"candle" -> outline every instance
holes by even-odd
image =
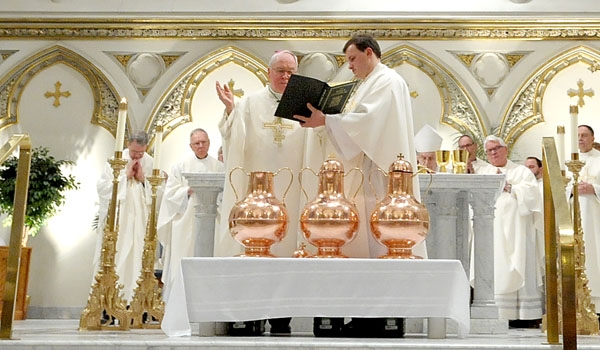
[[[161,157],[161,152],[163,137],[163,129],[162,125],[158,125],[157,124],[156,129],[154,144],[154,154],[153,169],[160,169]]]
[[[579,152],[578,145],[578,106],[576,105],[571,105],[569,110],[570,114],[571,130],[572,135],[571,136],[571,152],[572,154],[577,153]]]
[[[565,129],[564,125],[557,125],[557,136],[556,140],[557,146],[558,159],[560,167],[561,170],[565,170],[565,151],[564,147],[565,137]]]
[[[115,152],[121,152],[123,149],[124,138],[125,132],[125,128],[127,116],[127,102],[126,98],[122,98],[122,99],[119,105],[118,118],[117,129],[116,133],[115,146]]]

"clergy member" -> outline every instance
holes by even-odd
[[[344,166],[346,172],[353,168],[360,168],[364,174],[369,174],[378,168],[387,170],[401,152],[416,170],[417,165],[414,143],[414,129],[409,90],[405,81],[398,73],[380,62],[381,54],[380,46],[372,36],[367,34],[357,34],[347,41],[343,49],[350,69],[361,82],[341,114],[325,114],[308,103],[308,107],[312,112],[309,118],[299,115],[293,116],[304,122],[301,126],[313,128],[325,126],[327,138],[337,153]],[[350,257],[378,257],[386,253],[387,249],[375,240],[368,226],[368,219],[375,206],[377,198],[371,190],[371,186],[361,186],[361,177],[353,172],[348,175],[349,192],[353,194],[356,189],[361,189],[356,198],[356,204],[359,211],[360,226],[356,237],[343,252]],[[385,319],[354,319],[348,324],[344,325],[343,333],[348,336],[373,336],[390,334],[391,327],[387,327]],[[374,177],[373,186],[380,197],[387,192],[387,183],[383,177]],[[415,255],[426,257],[426,251],[423,243],[414,248]],[[415,175],[414,195],[419,197],[417,179]]]
[[[491,134],[483,142],[490,166],[483,168],[482,174],[505,174],[505,182],[503,191],[496,201],[494,224],[494,277],[495,297],[499,312],[499,318],[508,320],[511,327],[537,327],[541,320],[543,308],[543,257],[538,256],[544,249],[538,249],[536,238],[536,221],[540,218],[543,208],[541,196],[536,179],[528,168],[508,160],[508,147],[502,139]]]
[[[596,312],[600,314],[600,214],[600,171],[600,151],[593,148],[594,138],[594,130],[589,125],[579,125],[578,130],[578,143],[580,158],[585,164],[580,173],[578,188],[579,199],[581,214],[581,223],[585,247],[585,266],[588,283],[591,293],[591,300],[596,306]],[[572,189],[572,185],[566,186],[569,193]]]
[[[472,174],[476,174],[480,173],[481,169],[489,165],[487,162],[477,157],[478,145],[473,139],[470,135],[464,134],[459,137],[458,142],[458,150],[468,150],[469,156],[467,162],[467,173]]]
[[[192,191],[183,173],[224,172],[224,164],[208,154],[210,143],[208,133],[204,129],[198,128],[191,131],[189,145],[193,153],[188,155],[184,160],[173,166],[167,180],[159,212],[157,223],[158,238],[163,247],[162,261],[163,267],[162,280],[164,284],[163,289],[163,299],[168,300],[169,293],[176,274],[180,268],[181,258],[194,256],[196,242],[195,231],[193,227],[196,202],[196,196],[192,195]]]
[[[417,161],[418,165],[425,168],[434,173],[439,171],[436,155],[436,151],[441,149],[443,138],[435,129],[428,124],[425,124],[415,136],[415,147],[417,154]]]
[[[117,200],[119,205],[117,209],[119,231],[116,244],[115,265],[115,270],[119,278],[119,284],[123,284],[123,298],[128,302],[132,301],[133,291],[137,286],[136,281],[140,275],[142,264],[142,256],[144,248],[144,240],[151,201],[151,186],[146,177],[152,175],[153,158],[146,153],[148,142],[148,134],[143,131],[138,131],[131,134],[128,139],[128,146],[122,153],[122,158],[127,161],[127,165],[120,173],[118,177],[119,182]],[[104,229],[109,203],[111,199],[113,186],[113,170],[108,162],[97,184],[99,199],[99,226],[98,231],[101,237]],[[100,239],[95,258],[95,266],[99,265],[100,251],[102,243]]]
[[[269,84],[258,91],[247,95],[236,103],[232,92],[227,85],[221,86],[217,81],[216,88],[218,96],[226,107],[219,126],[223,141],[224,160],[227,174],[235,167],[241,167],[248,173],[255,171],[269,171],[275,173],[285,167],[289,167],[295,177],[303,168],[306,159],[313,159],[312,164],[321,164],[324,160],[324,153],[320,149],[319,139],[310,135],[314,131],[301,128],[298,122],[280,118],[274,115],[281,97],[292,74],[297,72],[298,63],[297,58],[291,51],[281,50],[272,55],[268,68]],[[228,184],[224,187],[220,225],[215,232],[215,256],[230,256],[239,254],[243,251],[241,245],[231,236],[228,225],[229,214],[236,200],[232,185],[239,195],[238,201],[243,199],[248,187],[248,178],[240,176],[239,172],[232,177],[232,184]],[[271,248],[271,254],[282,257],[292,257],[300,242],[304,240],[299,228],[299,218],[305,198],[301,197],[299,182],[294,178],[285,200],[289,218],[288,230],[282,241],[274,244]],[[277,176],[274,181],[274,195],[281,201],[290,182],[289,175],[282,172],[281,177]],[[290,334],[289,324],[290,318],[279,320],[271,320],[271,334]],[[263,333],[259,330],[253,334]]]

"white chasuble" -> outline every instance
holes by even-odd
[[[119,180],[117,200],[119,204],[117,210],[119,231],[116,244],[115,265],[115,270],[119,278],[119,284],[123,284],[123,298],[128,302],[132,301],[133,291],[138,286],[136,282],[140,274],[142,265],[142,257],[148,216],[151,203],[151,186],[147,179],[143,183],[133,179],[128,181],[125,168],[119,174]],[[113,174],[112,169],[108,163],[97,185],[99,197],[99,216],[98,245],[94,264],[99,267],[100,253],[102,243],[103,231],[113,186]],[[143,172],[146,177],[152,175],[153,158],[145,153],[141,161]],[[123,152],[123,159],[130,161],[129,152],[127,148]]]
[[[536,246],[540,243],[536,238],[536,220],[540,220],[543,204],[537,181],[531,171],[523,165],[519,165],[509,160],[505,166],[499,168],[492,166],[483,168],[483,174],[497,174],[499,169],[505,176],[505,181],[512,186],[510,192],[502,192],[496,202],[494,224],[494,286],[500,319],[531,319],[542,318],[542,305],[543,257],[537,256],[543,251]]]
[[[163,289],[163,299],[167,301],[175,276],[180,268],[181,258],[194,256],[196,243],[194,224],[196,200],[194,196],[188,196],[188,181],[183,174],[188,173],[223,172],[225,165],[209,155],[203,159],[198,159],[194,154],[190,154],[181,162],[173,166],[166,183],[157,221],[158,238],[163,247],[162,258],[163,267],[162,280],[164,284]]]
[[[306,202],[297,179],[300,170],[304,167],[305,157],[317,159],[316,164],[323,161],[318,137],[307,137],[315,131],[300,127],[299,122],[277,118],[274,115],[280,97],[272,92],[267,86],[257,92],[244,97],[237,103],[229,116],[224,115],[219,125],[223,141],[224,158],[226,170],[220,224],[215,233],[215,256],[231,256],[243,253],[243,247],[230,235],[228,218],[234,204],[246,198],[249,178],[243,172],[264,171],[276,173],[284,167],[291,168],[293,179],[288,171],[282,170],[274,179],[274,196],[281,201],[291,180],[291,186],[285,198],[285,203],[289,218],[287,233],[281,242],[271,245],[271,254],[282,257],[290,257],[304,239],[299,228],[299,216]],[[237,167],[242,167],[244,171],[238,171],[230,172]],[[238,195],[236,199],[232,184]],[[309,146],[309,142],[314,142],[315,146]],[[306,153],[309,148],[313,153]],[[230,185],[230,174],[232,181]]]
[[[410,162],[414,170],[417,168],[412,111],[408,87],[402,77],[395,71],[380,63],[374,69],[360,84],[343,113],[339,114],[327,115],[327,126],[328,138],[344,165],[347,174],[352,168],[360,168],[366,178],[379,167],[386,172],[400,153]],[[351,257],[377,257],[386,253],[387,249],[373,238],[369,226],[369,219],[377,201],[382,199],[387,192],[387,180],[381,176],[373,176],[372,179],[376,194],[372,193],[367,179],[359,190],[361,180],[358,171],[348,175],[346,193],[351,195],[359,188],[356,202],[360,215],[360,228],[357,237],[343,251]],[[425,242],[412,249],[415,255],[426,257]],[[413,182],[413,194],[418,200],[420,196],[417,175]]]
[[[589,183],[594,186],[595,194],[583,194],[579,193],[579,197],[581,216],[581,221],[585,250],[585,264],[586,274],[589,280],[588,285],[591,292],[591,301],[595,303],[596,307],[596,312],[599,313],[600,307],[600,152],[594,149],[585,153],[580,153],[580,160],[586,162],[580,173],[580,181]],[[569,185],[569,190],[571,189],[571,185]]]

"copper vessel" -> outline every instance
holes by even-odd
[[[244,170],[240,167],[236,167],[230,171],[229,179],[236,197],[236,203],[230,211],[229,220],[229,226],[230,232],[234,239],[245,247],[245,252],[239,256],[252,257],[273,257],[270,251],[271,245],[281,241],[286,234],[289,218],[285,203],[276,198],[273,191],[274,177],[282,170],[288,170],[293,178],[292,171],[288,168],[279,169],[276,173],[261,171],[256,171],[246,174],[249,178],[247,196],[239,202],[236,190],[231,181],[231,176],[235,170]],[[283,197],[283,201],[292,183],[292,177]]]
[[[388,192],[385,198],[377,204],[370,218],[370,225],[373,236],[380,243],[388,248],[387,254],[379,258],[392,258],[415,259],[421,258],[412,254],[412,248],[423,241],[426,237],[429,229],[429,216],[426,207],[414,198],[413,191],[413,170],[411,164],[400,154],[397,160],[391,164],[387,176],[382,169],[378,169],[388,177]]]
[[[341,163],[335,159],[331,158],[324,162],[318,175],[319,179],[318,192],[316,198],[305,206],[300,218],[301,229],[306,240],[311,244],[317,247],[317,253],[310,257],[325,258],[345,258],[341,251],[341,247],[353,240],[357,233],[359,222],[359,215],[354,202],[346,198],[344,192],[344,169]],[[313,170],[305,168],[299,173],[302,189],[306,195],[301,179],[303,170]]]

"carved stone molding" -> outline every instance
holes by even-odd
[[[597,40],[600,36],[600,22],[596,19],[576,19],[564,18],[559,21],[549,19],[491,20],[464,19],[460,20],[428,19],[412,19],[392,18],[385,21],[358,18],[336,19],[319,18],[309,20],[283,17],[279,19],[228,19],[223,18],[182,20],[178,19],[100,18],[64,18],[41,20],[37,19],[11,18],[0,19],[0,39],[25,38],[67,40],[124,38],[129,39],[165,38],[180,39],[296,39],[348,38],[357,31],[367,31],[380,39],[409,40],[489,39],[552,40]]]

